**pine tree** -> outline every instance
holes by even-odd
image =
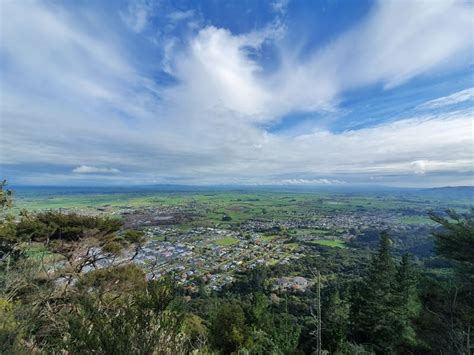
[[[354,300],[353,305],[351,319],[352,317],[353,332],[357,342],[372,345],[376,350],[389,352],[394,351],[395,345],[398,341],[399,335],[394,326],[398,321],[398,316],[394,309],[396,308],[397,298],[395,293],[396,285],[396,268],[390,250],[390,246],[391,242],[386,233],[382,233],[378,253],[373,256],[367,273],[363,279]]]
[[[447,210],[447,218],[430,212],[430,218],[441,226],[433,234],[435,238],[437,254],[453,262],[456,272],[456,278],[453,286],[454,296],[452,304],[452,313],[457,314],[449,319],[451,330],[450,329],[451,346],[461,353],[472,353],[474,346],[471,341],[474,335],[474,207],[467,213],[463,214],[459,214],[452,210]]]
[[[461,215],[452,210],[447,211],[448,218],[430,212],[430,218],[442,227],[433,233],[435,238],[437,254],[453,261],[458,271],[459,278],[462,283],[472,288],[474,284],[474,207],[470,212],[465,214]]]
[[[399,342],[400,346],[411,346],[416,345],[416,333],[413,323],[413,319],[417,317],[420,311],[421,307],[418,291],[416,287],[417,283],[417,279],[413,264],[408,254],[405,254],[402,258],[400,265],[397,267],[396,284],[396,289],[394,290],[396,294],[397,300],[396,308],[394,309],[398,315],[397,328],[398,326]]]
[[[346,351],[348,326],[349,322],[349,303],[341,297],[339,292],[337,289],[331,293],[329,299],[323,308],[323,342],[326,348],[332,353],[338,352],[343,353]]]
[[[389,353],[403,353],[408,351],[416,345],[416,334],[413,322],[420,312],[420,303],[416,286],[417,280],[413,265],[408,255],[404,255],[399,265],[396,264],[391,254],[390,247],[391,242],[387,234],[383,232],[378,253],[373,256],[367,273],[363,279],[353,302],[351,313],[352,326],[356,341],[368,345],[378,352]]]

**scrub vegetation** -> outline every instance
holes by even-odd
[[[413,233],[415,227],[402,227],[398,232],[357,229],[358,218],[338,217],[344,209],[351,211],[353,207],[342,204],[328,215],[321,206],[330,196],[309,195],[216,193],[211,195],[160,196],[147,199],[136,211],[133,202],[119,215],[108,196],[106,205],[82,208],[82,202],[74,205],[73,210],[37,209],[17,211],[13,207],[12,195],[4,183],[0,190],[1,211],[0,238],[0,352],[7,354],[321,354],[467,354],[470,350],[473,325],[474,211],[428,212],[427,216],[433,224],[431,235],[435,248],[430,252],[400,236],[402,232]],[[169,223],[159,235],[148,235],[151,227],[129,228],[131,215],[145,223],[154,216],[145,213],[153,204],[164,208],[183,209],[192,216],[188,219],[158,218],[155,223]],[[160,263],[151,268],[152,258],[137,264],[144,248],[147,256],[147,243],[153,243],[168,253],[176,250],[183,255],[174,268],[166,273]],[[210,251],[218,254],[217,267],[206,271],[207,255]],[[308,211],[319,214],[315,224],[326,227],[307,226]],[[399,213],[398,203],[389,203],[387,215]],[[278,222],[268,223],[267,219],[247,220],[254,213]],[[262,256],[254,255],[251,247],[262,250]],[[223,215],[232,217],[223,222]],[[220,237],[206,236],[211,232]]]

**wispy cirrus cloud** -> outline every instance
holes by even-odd
[[[174,11],[168,14],[167,17],[174,23],[192,18],[195,15],[194,10],[193,10],[189,9],[191,10],[179,11]]]
[[[77,167],[72,170],[73,173],[82,174],[116,174],[120,172],[118,169],[109,167],[97,167],[84,165],[80,165],[82,166]]]
[[[136,0],[132,2],[129,2],[128,6],[126,10],[120,12],[121,18],[126,25],[134,32],[139,33],[143,31],[147,26],[154,8],[153,3],[148,0]]]
[[[474,166],[472,144],[472,112],[466,109],[432,114],[406,113],[390,121],[352,131],[336,132],[322,125],[309,124],[290,136],[267,129],[292,112],[316,112],[322,115],[338,112],[347,92],[375,86],[393,90],[421,76],[462,66],[471,61],[472,40],[469,34],[473,9],[468,3],[452,1],[430,3],[382,1],[376,4],[366,17],[329,42],[305,51],[284,41],[288,29],[283,21],[270,19],[266,26],[239,33],[201,21],[199,26],[182,37],[164,36],[169,46],[161,58],[149,58],[145,66],[134,57],[126,39],[115,35],[95,12],[80,17],[60,4],[13,2],[3,3],[0,51],[7,61],[2,64],[1,145],[0,161],[5,171],[25,171],[16,178],[31,183],[55,178],[29,168],[35,164],[63,169],[57,180],[88,181],[112,181],[206,183],[271,183],[284,181],[288,184],[319,185],[374,179],[393,182],[397,179],[427,185],[427,176],[442,176],[447,181],[465,181]],[[137,2],[116,11],[135,35],[152,26],[153,7],[150,2]],[[426,103],[432,107],[472,99],[472,88]],[[170,22],[191,20],[194,11],[181,9],[168,13]],[[270,48],[277,58],[275,67],[267,71],[262,58]],[[174,79],[166,85],[157,80],[157,68]]]
[[[288,4],[290,3],[290,0],[275,0],[271,2],[271,6],[274,11],[279,14],[283,14],[286,12]]]
[[[286,185],[308,185],[312,186],[325,185],[341,185],[346,183],[347,182],[335,179],[320,178],[322,179],[300,179],[294,178],[296,179],[284,179],[275,184]]]
[[[420,105],[419,104],[419,108],[428,109],[433,109],[453,105],[464,102],[469,101],[474,101],[474,88],[467,88],[469,89],[462,90],[454,93],[447,96],[431,100]]]

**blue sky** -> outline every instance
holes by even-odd
[[[162,0],[80,1],[5,1],[1,2],[0,45],[0,175],[14,184],[49,185],[110,185],[170,183],[181,184],[316,185],[371,184],[410,186],[474,185],[473,105],[474,101],[474,4],[464,1],[376,1],[350,0],[306,1],[286,0],[264,1],[166,1]]]

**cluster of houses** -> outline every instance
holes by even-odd
[[[274,284],[274,289],[278,289],[280,291],[284,291],[293,290],[300,291],[304,292],[311,284],[306,278],[300,276],[296,276],[294,277],[284,277],[277,279],[275,285]]]
[[[295,235],[297,242],[309,241],[322,238],[350,241],[365,230],[372,228],[382,228],[389,225],[392,230],[402,230],[411,227],[399,222],[400,212],[374,209],[363,211],[343,210],[339,212],[312,213],[307,210],[307,216],[290,215],[286,218],[272,218],[248,219],[237,227],[217,224],[213,227],[197,226],[184,227],[183,222],[189,221],[188,217],[192,215],[192,206],[185,209],[178,207],[147,207],[136,209],[124,206],[118,209],[103,208],[103,212],[120,214],[126,222],[127,227],[144,229],[148,240],[134,257],[133,262],[144,266],[148,271],[148,277],[152,279],[171,273],[184,284],[192,288],[203,283],[209,287],[216,290],[233,281],[235,272],[250,269],[262,264],[290,263],[304,255],[304,244],[288,243]],[[306,290],[310,281],[300,277],[287,277],[276,280],[276,287],[280,290]],[[322,231],[322,234],[311,234],[312,229]]]
[[[133,262],[142,265],[149,271],[148,278],[155,278],[172,272],[182,283],[192,285],[199,279],[213,289],[219,289],[226,284],[233,281],[233,272],[254,268],[259,265],[271,263],[290,263],[292,259],[296,259],[302,257],[302,252],[295,244],[287,244],[285,238],[266,239],[260,234],[256,233],[244,236],[239,232],[215,228],[196,227],[186,231],[182,231],[172,226],[153,226],[145,229],[148,239],[133,260]],[[220,241],[231,239],[232,243],[220,243]]]
[[[277,232],[310,229],[324,230],[337,235],[338,239],[347,241],[352,239],[365,230],[374,228],[379,229],[388,229],[402,232],[411,229],[411,226],[400,222],[400,218],[404,216],[397,211],[377,210],[371,211],[343,211],[336,213],[319,214],[317,215],[313,214],[305,218],[289,218],[285,220],[269,219],[251,219],[242,224],[240,228],[244,231],[250,232],[254,231],[267,232],[272,230]]]

